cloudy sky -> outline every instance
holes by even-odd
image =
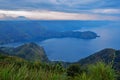
[[[5,20],[18,19],[22,19],[39,20],[120,20],[120,0],[0,0],[0,20]]]

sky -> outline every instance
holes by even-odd
[[[14,20],[18,19],[25,20],[27,19],[32,20],[114,20],[112,21],[116,20],[119,21],[120,19],[120,0],[0,0],[0,20]]]

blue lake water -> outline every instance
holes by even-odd
[[[84,31],[88,30],[96,32],[96,33],[101,36],[100,37],[92,40],[86,40],[71,38],[54,39],[45,40],[45,41],[38,43],[41,45],[45,48],[47,54],[51,60],[60,60],[69,61],[73,62],[71,61],[76,61],[80,59],[88,56],[100,50],[107,48],[111,48],[120,49],[120,26],[118,24],[114,24],[114,27],[113,25],[109,25],[105,26],[97,27],[92,28],[92,27],[83,28],[79,31]]]
[[[98,26],[94,27],[83,27],[83,28],[79,30],[81,31],[85,31],[87,30],[96,32],[96,33],[101,36],[95,39],[89,40],[78,39],[72,38],[66,38],[54,39],[56,38],[52,39],[49,39],[42,42],[35,42],[37,43],[41,46],[43,46],[50,60],[59,60],[72,62],[80,60],[80,59],[88,56],[98,51],[103,49],[108,48],[120,49],[120,23],[112,23],[110,24],[109,24],[97,27]],[[15,43],[6,45],[7,46],[17,46],[23,44],[21,43]],[[77,31],[79,31],[78,29]]]

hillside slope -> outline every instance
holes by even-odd
[[[20,63],[27,62],[25,60],[21,58],[16,56],[12,56],[8,55],[9,54],[5,52],[0,50],[0,65],[4,64],[15,63]]]
[[[11,55],[20,57],[29,61],[49,61],[45,52],[43,48],[34,43],[27,43],[23,45],[15,48],[13,48],[1,47],[1,50],[5,51],[5,52],[10,54]]]
[[[110,49],[105,49],[103,50],[102,50],[98,52],[96,52],[96,53],[85,58],[78,61],[77,63],[81,64],[82,65],[86,65],[93,64],[97,62],[102,61],[108,64],[112,64],[113,66],[116,70],[120,70],[120,50]]]

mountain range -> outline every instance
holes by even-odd
[[[53,29],[55,27],[50,26],[49,27],[41,24],[46,24],[46,25],[49,23],[46,23],[47,21],[46,22],[42,21],[0,21],[0,44],[4,44],[18,42],[30,42],[41,41],[52,38],[64,38],[68,37],[83,39],[96,39],[94,38],[98,37],[97,33],[90,31],[82,31],[84,32],[77,31],[73,31],[76,30],[80,29],[82,28],[77,25],[76,24],[76,28],[75,26],[74,29],[71,27],[73,26],[69,26],[61,25],[61,27],[56,27],[57,28]],[[58,26],[60,26],[59,23]],[[67,26],[68,28],[68,29],[66,28]],[[56,29],[58,30],[55,30]]]

